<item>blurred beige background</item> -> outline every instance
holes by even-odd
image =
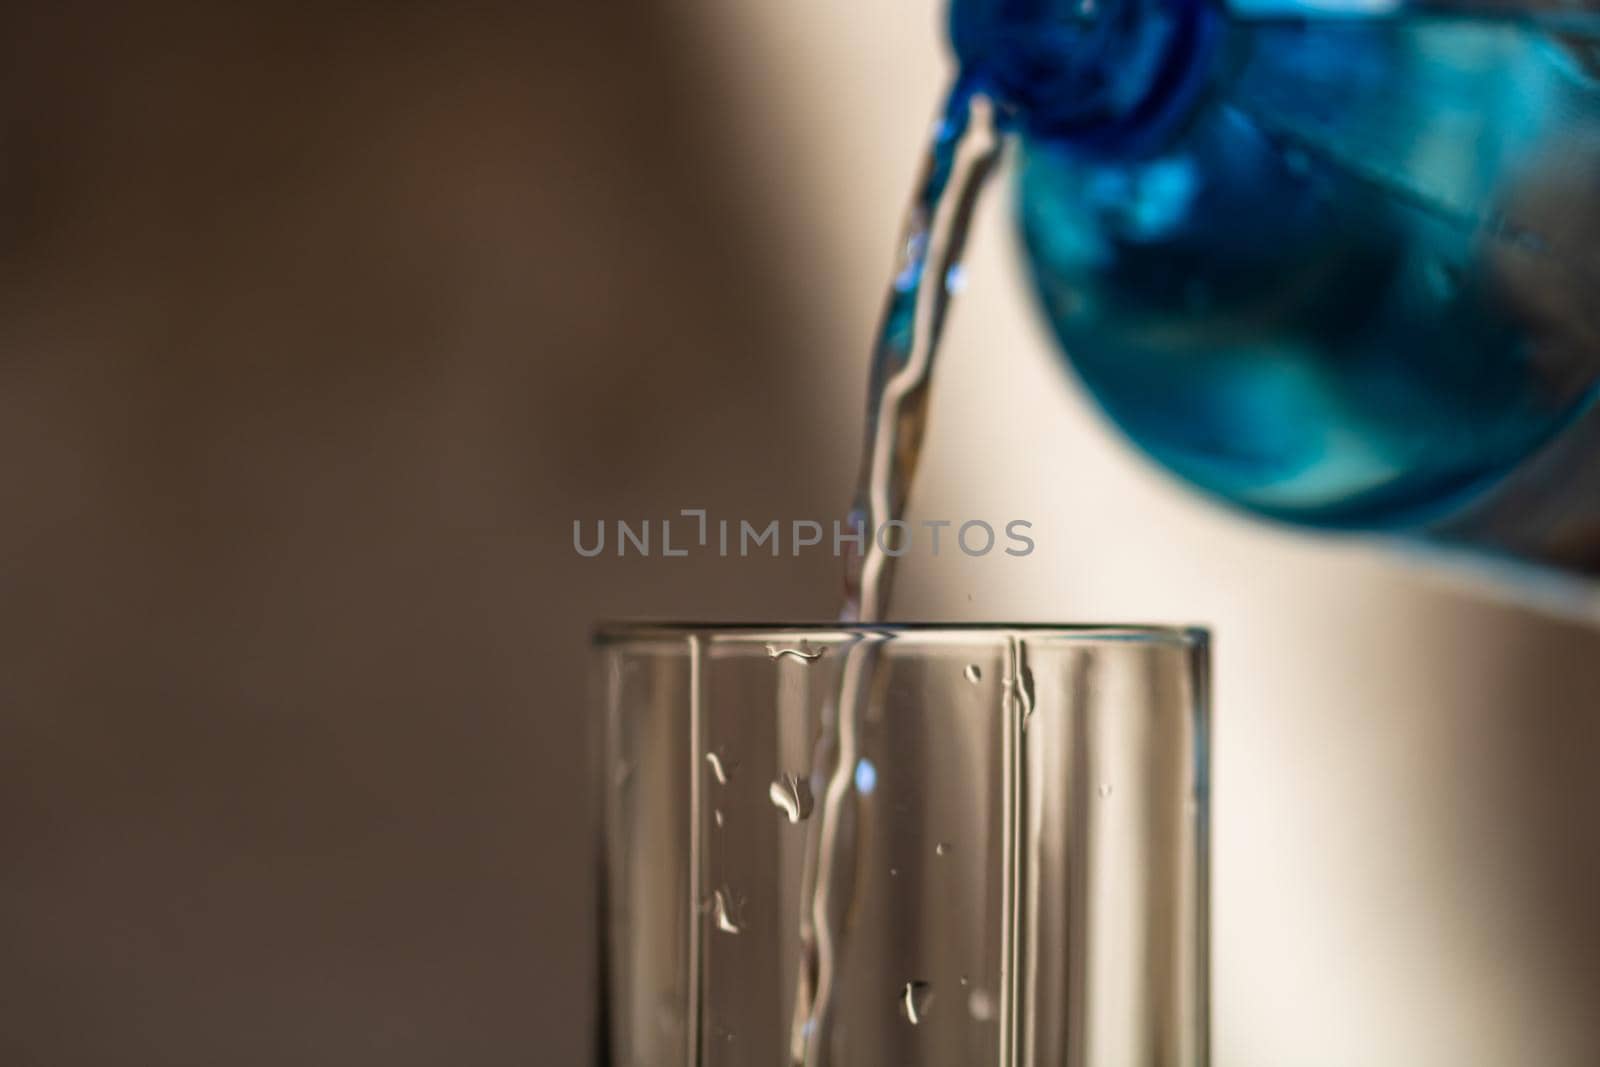
[[[710,0],[694,5],[343,6],[326,11],[6,8],[0,113],[0,896],[0,1061],[9,1064],[584,1064],[591,1020],[582,651],[589,622],[612,615],[825,617],[839,584],[829,561],[577,560],[569,543],[573,518],[652,518],[691,505],[754,518],[827,516],[842,506],[858,443],[864,361],[903,200],[945,71],[933,3],[843,0],[779,6]],[[1000,195],[988,203],[939,385],[917,514],[1023,516],[1036,522],[1041,550],[1027,560],[946,558],[905,575],[898,614],[950,618],[1200,620],[1218,632],[1215,840],[1216,1051],[1221,1067],[1587,1067],[1600,1062],[1600,632],[1500,605],[1364,547],[1309,540],[1219,514],[1177,492],[1115,440],[1061,371],[1028,303]]]

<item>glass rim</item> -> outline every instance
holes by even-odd
[[[869,623],[830,621],[776,622],[697,622],[641,619],[601,621],[591,629],[591,644],[602,645],[693,636],[756,639],[761,637],[887,634],[952,638],[968,635],[977,638],[1013,636],[1091,644],[1120,643],[1171,645],[1188,648],[1207,647],[1212,637],[1208,628],[1199,625],[1110,623],[888,621]]]

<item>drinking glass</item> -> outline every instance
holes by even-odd
[[[628,1067],[824,1067],[1203,1067],[1207,1062],[1208,646],[1203,630],[1128,626],[828,625],[807,626],[626,624],[601,627],[594,642],[600,828],[602,1063]]]

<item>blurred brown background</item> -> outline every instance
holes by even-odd
[[[826,518],[841,508],[857,445],[862,363],[902,197],[943,72],[934,3],[848,0],[789,6],[710,0],[698,5],[340,5],[330,9],[5,6],[0,15],[0,725],[0,1064],[583,1064],[592,1012],[582,656],[589,623],[613,615],[824,617],[836,608],[837,578],[830,561],[579,560],[570,549],[573,518],[654,518],[696,505],[730,517]],[[1125,452],[1059,372],[1032,318],[997,196],[980,225],[971,291],[956,319],[918,509],[1034,519],[1042,550],[1027,562],[963,561],[907,574],[902,614],[938,617],[1203,619],[1218,628],[1216,941],[1218,1061],[1226,1067],[1600,1063],[1600,819],[1600,639],[1591,627],[1532,616],[1349,545],[1307,541],[1220,515],[1178,494]]]
[[[9,8],[0,107],[0,833],[0,1063],[31,1064],[581,1064],[588,1039],[589,958],[583,649],[589,623],[608,614],[826,613],[836,582],[826,565],[748,566],[730,583],[693,561],[585,562],[570,549],[573,518],[646,518],[684,506],[800,515],[835,499],[845,468],[773,461],[746,442],[773,440],[804,454],[807,334],[761,233],[736,211],[741,176],[719,165],[710,88],[661,5],[370,5],[297,10],[259,4],[177,9]]]

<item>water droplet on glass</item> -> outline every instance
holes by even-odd
[[[937,844],[935,849],[936,855],[942,857],[947,855],[950,851],[951,847],[948,843],[942,842]]]
[[[969,683],[977,684],[981,681],[982,675],[980,667],[976,664],[968,664],[964,671],[964,676]]]
[[[788,657],[807,665],[821,658],[825,653],[825,649],[818,649],[803,641],[799,646],[792,647],[775,645],[770,643],[765,646],[769,658],[775,660]]]
[[[1114,791],[1114,787],[1108,783],[1102,783],[1097,790],[1098,795],[1102,798],[1110,797]]]
[[[900,997],[900,1009],[905,1018],[913,1025],[919,1025],[926,1016],[932,997],[931,985],[927,982],[914,980],[906,983],[902,989]]]
[[[972,1018],[980,1022],[990,1022],[996,1017],[996,1005],[995,998],[988,990],[978,989],[972,989],[968,996],[968,1009]]]
[[[722,828],[725,823],[725,818],[723,812],[719,809],[714,809],[713,814],[714,823],[718,829]]]
[[[864,795],[868,795],[874,792],[877,782],[877,774],[875,766],[869,759],[863,758],[858,761],[855,771],[854,778],[857,791]]]
[[[724,888],[714,891],[712,905],[716,928],[722,932],[732,935],[738,935],[741,931],[742,927],[736,916],[730,890]]]
[[[968,986],[969,982],[967,975],[963,974],[959,976],[959,984],[964,988]]]
[[[891,866],[889,869],[889,873],[892,878],[897,878],[899,873],[898,868]]]
[[[808,780],[786,773],[781,775],[769,785],[769,798],[774,806],[780,809],[785,815],[790,823],[798,823],[808,818],[812,812],[814,804],[811,788]]]
[[[717,752],[707,752],[704,757],[719,785],[727,785],[730,769],[725,763],[722,757]]]

